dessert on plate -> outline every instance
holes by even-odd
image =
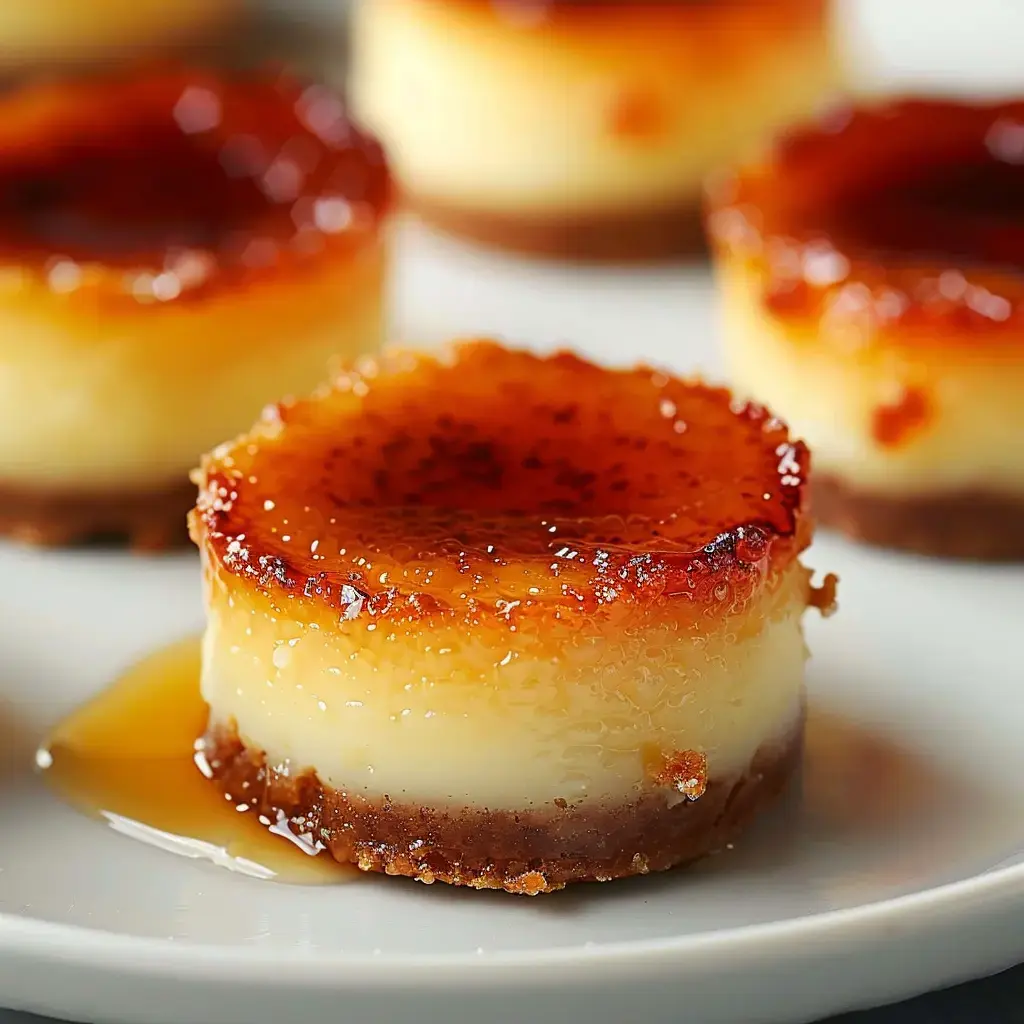
[[[789,133],[766,156],[711,186],[709,222],[726,325],[727,353],[735,389],[771,404],[813,448],[815,459],[814,510],[820,522],[872,543],[937,555],[990,559],[1024,558],[1024,142],[1024,103],[973,105],[921,100],[834,111],[818,123]]]
[[[603,0],[359,0],[353,16],[352,108],[384,142],[409,205],[439,226],[506,248],[561,257],[614,260],[663,258],[694,250],[701,238],[699,210],[702,179],[712,167],[737,159],[753,141],[786,123],[809,115],[838,78],[827,40],[825,0],[719,0],[712,2]]]
[[[285,393],[305,393],[326,375],[330,356],[354,356],[377,346],[382,328],[383,217],[389,206],[390,184],[381,148],[349,124],[335,96],[279,78],[226,78],[178,68],[136,69],[110,76],[18,87],[0,100],[0,531],[37,542],[64,543],[101,535],[124,535],[140,546],[159,546],[185,537],[184,517],[195,496],[187,475],[203,450],[250,424],[265,403]]]
[[[54,0],[12,0],[0,5],[0,71],[29,63],[46,62],[80,62],[138,53],[143,50],[197,40],[226,23],[241,10],[243,0]]]
[[[453,347],[436,356],[397,352],[338,376],[311,398],[270,408],[254,429],[203,459],[191,532],[202,553],[207,619],[200,686],[211,713],[200,749],[206,772],[230,799],[364,870],[525,894],[667,869],[721,847],[782,789],[801,757],[805,649],[801,621],[807,606],[832,607],[832,581],[817,591],[798,557],[812,537],[806,506],[808,452],[762,407],[735,403],[728,392],[645,369],[611,372],[566,353],[543,358],[480,341]]]

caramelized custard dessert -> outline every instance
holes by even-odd
[[[142,50],[198,41],[232,20],[242,8],[241,0],[109,0],[10,0],[0,5],[0,71],[28,63],[90,61],[137,53]]]
[[[709,226],[715,245],[733,381],[738,390],[771,403],[813,447],[816,463],[814,503],[818,519],[865,541],[932,554],[985,559],[1020,559],[1024,552],[1024,102],[980,107],[933,101],[908,101],[865,109],[837,111],[818,124],[790,133],[763,159],[711,187]]]
[[[355,112],[384,140],[410,205],[439,226],[502,247],[553,256],[613,260],[665,258],[696,249],[701,240],[699,205],[702,179],[710,168],[735,159],[753,140],[789,121],[808,116],[836,76],[826,42],[825,0],[697,0],[587,2],[575,0],[360,0],[354,13],[352,93]]]
[[[202,451],[252,422],[266,402],[284,393],[306,393],[326,376],[332,355],[354,356],[377,347],[382,329],[383,217],[389,205],[390,182],[380,147],[350,126],[337,99],[322,89],[271,78],[223,79],[201,72],[153,68],[122,76],[25,87],[0,100],[0,531],[37,542],[60,543],[113,533],[151,547],[186,538],[184,518],[195,496],[187,476]]]
[[[310,399],[271,407],[252,431],[203,459],[191,532],[203,555],[207,615],[200,689],[211,710],[202,750],[210,775],[233,803],[249,803],[270,821],[288,820],[337,859],[370,871],[527,894],[670,868],[720,847],[781,790],[800,759],[805,646],[800,622],[807,606],[831,607],[831,584],[817,592],[798,557],[812,537],[805,503],[808,451],[761,407],[735,404],[727,392],[644,369],[615,373],[566,354],[544,359],[484,342],[454,347],[439,357],[397,353],[340,376]]]

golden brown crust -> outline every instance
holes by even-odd
[[[231,73],[146,63],[74,79],[40,80],[0,93],[0,265],[16,270],[25,288],[32,283],[59,293],[62,304],[79,303],[87,312],[176,307],[226,292],[240,295],[265,280],[307,274],[311,265],[344,267],[353,255],[377,244],[378,230],[392,203],[391,182],[381,147],[349,122],[341,101],[324,87],[309,87],[285,76]]]
[[[815,517],[821,525],[830,527],[858,540],[882,547],[900,549],[926,555],[981,561],[1024,561],[1024,497],[981,492],[936,493],[917,496],[893,496],[873,494],[833,476],[817,475],[812,486],[812,499]]]
[[[138,552],[155,551],[182,546],[187,542],[186,516],[194,501],[194,487],[186,480],[140,492],[110,490],[103,492],[60,490],[31,490],[22,486],[0,485],[0,534],[25,543],[46,547],[70,545],[97,541],[124,543]]]
[[[693,861],[722,847],[782,791],[797,768],[802,753],[803,721],[787,739],[763,746],[742,778],[727,781],[711,779],[695,800],[657,787],[627,806],[595,807],[562,801],[517,812],[467,808],[419,807],[388,796],[372,801],[323,786],[314,774],[291,775],[267,766],[261,753],[247,749],[231,729],[211,729],[204,741],[204,753],[216,784],[236,803],[246,803],[273,824],[286,816],[295,830],[322,844],[332,858],[368,871],[528,895],[551,892],[573,882],[602,881],[665,870]]]
[[[920,350],[1012,351],[1019,348],[1024,312],[1024,234],[1020,221],[1024,174],[1014,133],[1024,117],[1024,102],[977,105],[935,100],[910,100],[863,108],[842,107],[828,111],[819,121],[786,133],[762,161],[720,178],[709,187],[707,223],[710,245],[725,256],[742,261],[759,281],[763,306],[777,319],[796,325],[820,325],[823,344],[833,339],[848,352],[852,336],[860,350],[877,344]]]
[[[810,542],[810,523],[803,511],[809,454],[766,409],[734,401],[727,390],[674,379],[651,369],[608,371],[568,353],[543,358],[486,341],[456,347],[438,356],[397,353],[342,376],[315,398],[275,408],[250,435],[204,459],[192,532],[215,571],[229,573],[272,595],[300,595],[350,617],[369,616],[402,628],[440,616],[465,622],[544,620],[623,616],[630,608],[670,605],[679,618],[739,611]]]
[[[691,799],[697,799],[705,793],[708,785],[708,764],[706,755],[703,751],[690,750],[674,751],[667,753],[660,751],[649,751],[646,756],[647,766],[646,773],[649,780],[656,786],[672,789]]]
[[[426,222],[452,234],[512,252],[580,262],[609,263],[655,262],[704,255],[706,247],[698,197],[664,208],[611,212],[595,211],[589,215],[558,216],[547,217],[455,208],[446,202],[420,197],[409,197],[406,204]]]

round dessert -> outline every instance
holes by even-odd
[[[0,5],[0,71],[31,62],[77,62],[137,53],[142,49],[192,42],[226,22],[242,8],[241,0],[134,0],[130,3],[118,0],[16,0]]]
[[[1024,558],[1024,212],[1024,103],[981,106],[932,101],[908,101],[863,109],[835,111],[820,123],[788,134],[764,159],[711,186],[709,221],[727,330],[727,351],[735,388],[772,404],[815,452],[814,508],[818,520],[871,543],[938,555],[983,559]]]
[[[339,377],[309,400],[271,408],[253,431],[204,459],[191,531],[203,554],[207,616],[201,684],[210,712],[202,765],[231,798],[365,870],[527,894],[670,868],[721,846],[783,788],[801,751],[805,650],[800,619],[809,604],[830,605],[830,586],[816,592],[797,557],[812,535],[804,504],[808,454],[763,408],[733,405],[729,393],[643,369],[614,373],[565,354],[545,359],[482,342],[455,347],[438,358],[398,353]]]
[[[381,149],[349,125],[337,100],[323,89],[275,79],[225,79],[177,69],[27,87],[0,99],[0,532],[39,542],[59,543],[120,534],[145,547],[187,538],[183,520],[195,497],[187,476],[202,451],[249,425],[265,403],[284,393],[305,393],[326,377],[332,355],[353,356],[378,347],[382,329],[383,219],[391,190]]]
[[[808,116],[835,79],[834,63],[826,43],[825,0],[744,0],[592,3],[578,0],[360,0],[354,13],[351,87],[354,110],[385,143],[410,206],[440,227],[509,249],[576,259],[623,260],[666,258],[697,249],[702,239],[699,211],[702,180],[709,169],[737,158],[752,141],[792,120]]]

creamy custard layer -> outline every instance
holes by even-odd
[[[718,275],[728,367],[734,390],[770,404],[812,448],[816,475],[833,474],[870,492],[895,496],[960,491],[983,491],[1024,496],[1024,361],[1019,348],[974,345],[966,336],[962,345],[929,345],[925,338],[917,348],[912,338],[895,345],[872,339],[853,323],[783,320],[764,307],[762,280],[739,259],[723,253],[719,258]],[[879,417],[892,416],[898,436],[883,440],[878,437]],[[901,427],[901,403],[907,406]]]
[[[129,485],[135,491],[185,478],[201,453],[251,422],[268,400],[290,393],[305,394],[327,375],[332,356],[348,358],[378,348],[383,331],[384,246],[368,245],[348,258],[309,265],[302,273],[256,279],[241,290],[226,289],[206,298],[168,303],[119,301],[114,308],[94,309],[86,295],[62,295],[44,282],[16,269],[0,272],[0,484],[43,490],[99,490]]]
[[[616,31],[549,32],[545,25],[531,29],[482,5],[425,0],[365,0],[356,7],[351,88],[356,113],[386,142],[396,177],[411,194],[459,209],[560,216],[663,207],[697,200],[702,179],[710,169],[741,156],[746,148],[782,123],[808,115],[836,78],[822,28],[811,20],[788,33],[770,30],[749,40],[739,23],[763,15],[740,9],[719,20],[699,15],[702,25],[675,47],[656,27],[622,13]]]
[[[799,720],[806,653],[800,621],[809,600],[808,571],[794,562],[741,613],[689,623],[673,617],[672,605],[642,614],[635,625],[614,617],[588,621],[580,630],[563,625],[511,631],[493,626],[467,632],[465,626],[410,628],[359,619],[347,621],[307,598],[287,597],[279,605],[243,579],[212,568],[205,552],[208,613],[201,688],[214,724],[235,724],[244,744],[267,753],[269,764],[287,763],[291,772],[313,769],[324,784],[355,795],[405,802],[515,810],[555,801],[631,802],[650,781],[651,766],[672,753],[691,750],[707,753],[709,779],[732,782],[744,772],[759,747],[790,734]]]

